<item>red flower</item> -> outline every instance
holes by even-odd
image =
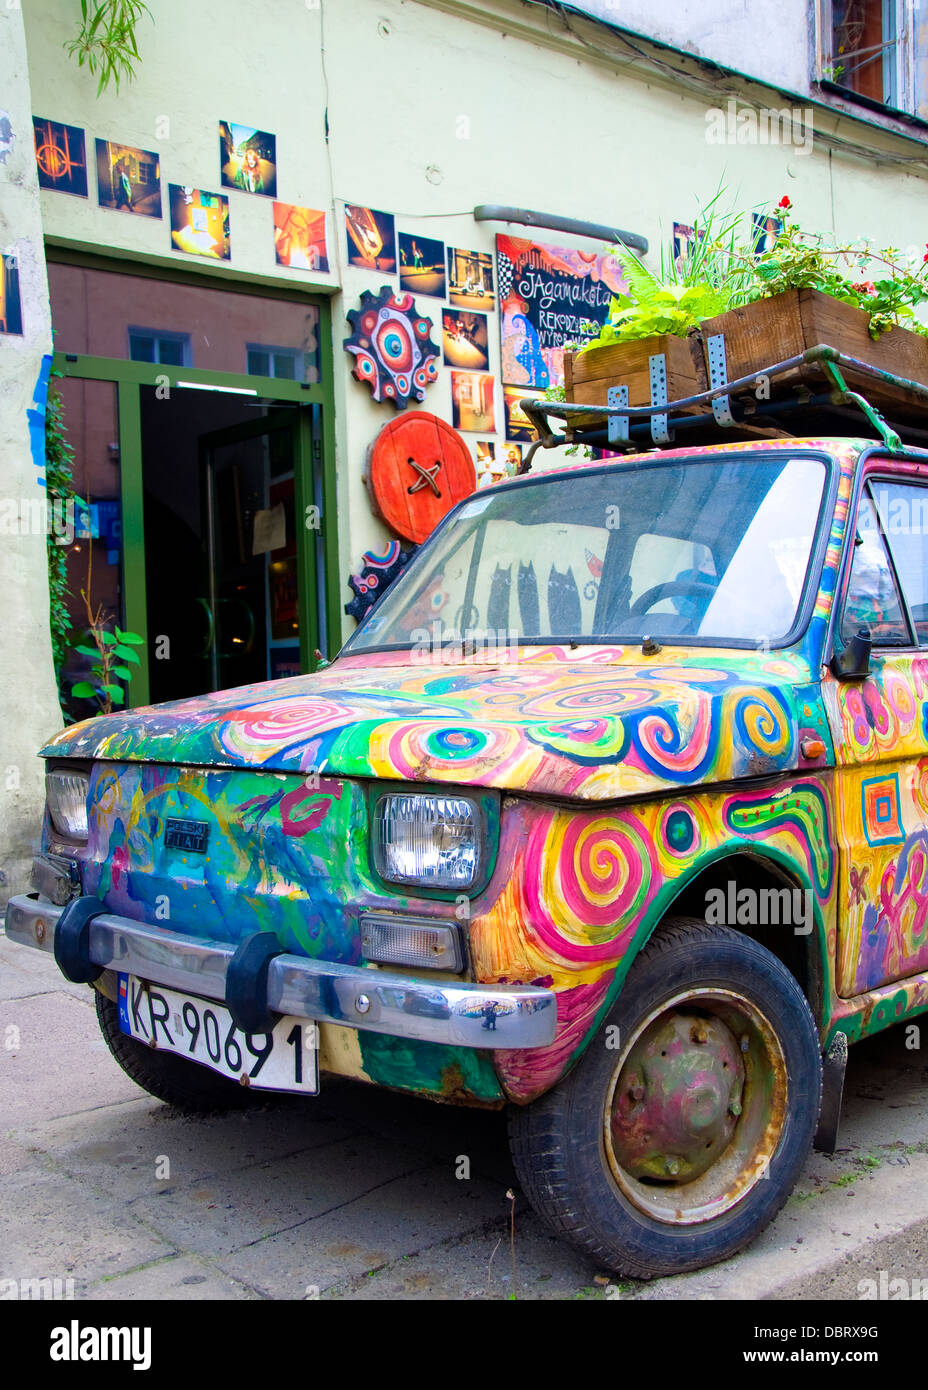
[[[851,286],[856,291],[861,294],[870,295],[876,295],[878,292],[873,282],[857,282]],[[928,254],[925,258],[928,259]]]
[[[783,210],[787,210],[791,209],[792,205],[791,201],[788,195],[784,195],[780,200],[777,206]]]

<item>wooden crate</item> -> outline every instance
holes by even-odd
[[[858,358],[880,369],[928,385],[928,341],[921,335],[897,326],[873,340],[868,332],[869,314],[813,289],[790,291],[740,307],[701,324],[702,343],[715,334],[724,333],[728,380],[735,380],[824,343],[849,356]],[[861,390],[875,405],[892,405],[906,399],[906,393],[848,368],[842,370],[848,385]],[[783,376],[770,384],[775,393],[791,379]],[[811,376],[807,371],[802,370],[789,374],[793,381]],[[824,389],[821,374],[815,371],[816,382]]]
[[[659,353],[665,354],[668,399],[672,400],[700,393],[708,388],[704,356],[698,333],[686,338],[664,335],[623,343],[598,346],[588,351],[564,354],[566,400],[588,405],[607,405],[609,387],[628,385],[630,406],[643,406],[651,404],[649,366],[649,358]]]

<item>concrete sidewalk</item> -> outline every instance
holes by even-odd
[[[129,1299],[477,1298],[728,1299],[860,1298],[860,1280],[928,1279],[928,1020],[922,1028],[922,1049],[907,1051],[902,1027],[852,1049],[839,1154],[811,1156],[799,1185],[776,1221],[747,1252],[721,1266],[648,1284],[613,1279],[548,1232],[516,1190],[513,1239],[508,1191],[514,1184],[502,1115],[445,1108],[350,1084],[325,1085],[319,1100],[280,1099],[247,1111],[200,1119],[185,1118],[142,1093],[116,1066],[98,1033],[90,989],[65,983],[50,959],[0,938],[0,1279],[72,1278],[74,1297]],[[470,1159],[470,1178],[457,1178],[462,1156]]]

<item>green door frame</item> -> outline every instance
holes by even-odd
[[[139,667],[129,688],[129,705],[141,705],[149,701],[149,659],[145,559],[140,390],[145,386],[167,391],[197,388],[251,396],[270,409],[295,408],[294,454],[301,663],[304,670],[311,670],[316,661],[310,635],[316,633],[315,595],[320,578],[325,584],[324,615],[326,636],[319,646],[330,661],[341,647],[341,620],[338,557],[332,345],[328,302],[319,302],[320,372],[324,385],[58,352],[53,357],[52,372],[68,378],[113,382],[117,390],[120,463],[124,613],[125,628],[143,636]],[[313,504],[319,508],[318,515],[307,510]],[[254,422],[259,433],[264,416]]]

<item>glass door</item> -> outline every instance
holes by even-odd
[[[220,689],[298,674],[301,669],[298,566],[295,494],[295,412],[284,410],[238,425],[199,436],[207,546],[208,593],[205,607],[208,624],[206,643],[211,689]]]

